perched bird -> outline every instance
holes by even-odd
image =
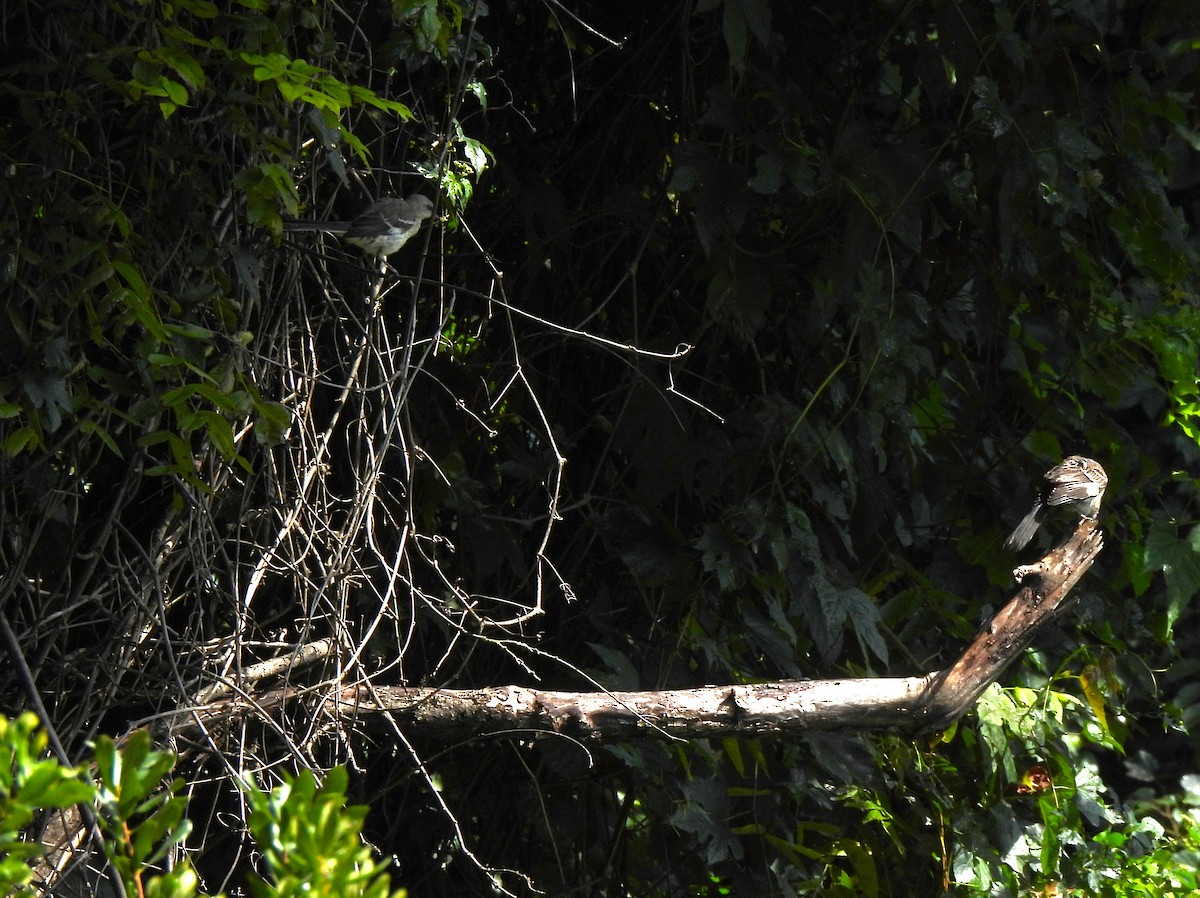
[[[320,231],[339,234],[349,243],[359,247],[372,256],[388,256],[400,250],[418,231],[422,222],[433,214],[433,202],[424,195],[414,194],[405,199],[390,197],[379,199],[352,221],[292,221],[284,223],[284,229],[290,231]]]
[[[1051,507],[1064,506],[1078,513],[1081,517],[1093,519],[1098,516],[1101,500],[1108,482],[1107,474],[1099,463],[1089,458],[1074,455],[1067,458],[1044,474],[1044,481],[1031,510],[1006,540],[1004,546],[1008,549],[1019,550],[1028,544]]]

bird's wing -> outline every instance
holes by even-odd
[[[1050,505],[1059,505],[1095,497],[1103,491],[1103,485],[1089,478],[1083,472],[1056,482],[1046,502]]]

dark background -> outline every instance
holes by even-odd
[[[374,844],[399,862],[396,881],[420,896],[490,893],[486,865],[515,893],[618,895],[979,893],[1150,879],[1144,818],[1178,821],[1180,776],[1196,768],[1185,722],[1195,717],[1197,402],[1197,14],[1193,3],[706,2],[500,5],[368,4],[347,18],[326,7],[6,5],[0,119],[4,315],[0,320],[2,604],[70,750],[188,703],[196,688],[303,641],[337,637],[340,663],[295,673],[295,683],[344,677],[462,687],[515,683],[567,689],[676,687],[798,677],[910,675],[945,665],[1009,593],[1014,559],[1000,543],[1029,507],[1042,473],[1068,453],[1092,456],[1108,469],[1104,553],[1081,585],[1081,601],[941,744],[850,732],[808,738],[594,746],[514,736],[447,745],[365,720],[316,734],[301,711],[280,732],[252,723],[215,741],[248,766],[352,764]],[[436,192],[445,217],[402,251],[374,316],[369,265],[335,241],[278,237],[281,215],[351,216],[375,194]],[[213,891],[239,863],[230,782],[195,788],[197,863]],[[220,768],[206,744],[186,753],[184,774],[199,783]],[[411,116],[336,89],[357,84],[408,107]],[[6,712],[27,704],[6,665]],[[1111,827],[1131,839],[1120,851],[1093,837]],[[1035,769],[1048,770],[1054,791],[1024,789]]]

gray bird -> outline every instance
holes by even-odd
[[[291,221],[283,223],[286,231],[320,231],[342,235],[347,242],[359,247],[372,256],[387,256],[399,251],[418,231],[422,222],[433,214],[433,202],[424,195],[414,194],[405,199],[390,197],[379,199],[352,221]]]
[[[1084,518],[1094,519],[1098,516],[1101,500],[1108,482],[1107,474],[1099,463],[1089,458],[1073,455],[1065,459],[1046,473],[1033,507],[1004,543],[1005,549],[1020,550],[1030,542],[1039,526],[1046,516],[1049,508],[1063,506],[1074,511]]]

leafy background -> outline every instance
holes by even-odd
[[[372,838],[414,895],[590,891],[596,894],[893,894],[1186,888],[1194,837],[1195,628],[1198,285],[1197,11],[1190,2],[726,2],[476,5],[431,1],[335,6],[186,3],[7,5],[3,35],[0,380],[2,605],[55,726],[71,750],[192,703],[199,688],[323,637],[339,647],[325,664],[290,675],[319,695],[342,682],[662,688],[775,678],[917,674],[946,663],[1010,591],[1011,558],[999,543],[1027,508],[1040,474],[1067,453],[1093,455],[1109,470],[1105,553],[1084,582],[1077,615],[1046,635],[967,720],[937,743],[841,732],[803,739],[594,746],[513,737],[445,745],[398,725],[360,719],[322,730],[301,706],[181,746],[198,825],[189,845],[208,889],[235,885],[249,864],[231,770],[350,765]],[[331,241],[280,239],[283,216],[350,217],[373,195],[437,193],[446,217],[399,254],[381,292],[369,265]],[[12,663],[0,669],[14,712],[25,701]]]

